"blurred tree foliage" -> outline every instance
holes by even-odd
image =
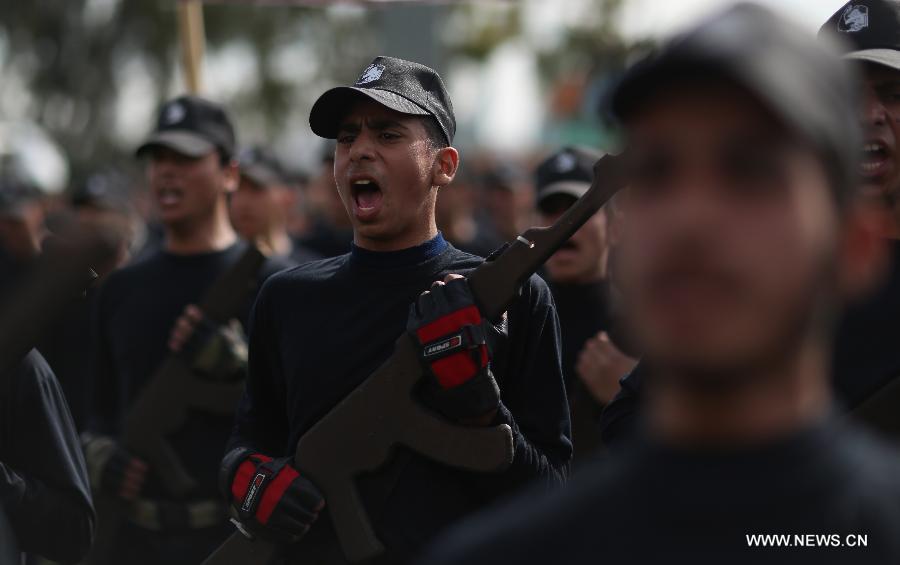
[[[32,120],[46,129],[69,155],[74,180],[101,166],[130,161],[130,142],[116,133],[117,116],[121,116],[122,98],[134,94],[134,83],[146,86],[139,94],[158,103],[173,92],[180,80],[176,0],[0,0],[0,116],[0,120]],[[221,51],[238,46],[251,62],[253,78],[228,93],[208,91],[209,96],[225,101],[239,119],[239,129],[270,139],[305,123],[301,110],[308,109],[321,86],[349,79],[382,43],[370,14],[360,7],[309,8],[290,6],[213,3],[204,8],[208,61]],[[553,43],[536,47],[539,66],[555,113],[578,122],[592,115],[584,98],[608,69],[620,67],[631,49],[617,33],[611,21],[623,0],[580,0],[563,34]],[[440,40],[445,44],[447,61],[461,57],[483,61],[497,46],[523,33],[523,11],[518,1],[478,3],[463,3],[442,7]]]
[[[0,85],[0,119],[13,120],[30,119],[44,126],[69,155],[75,179],[94,167],[128,157],[130,152],[114,134],[117,102],[124,89],[123,81],[125,69],[138,69],[152,87],[151,95],[158,103],[173,92],[180,68],[176,0],[0,0],[0,70],[5,78]],[[269,63],[280,46],[302,41],[313,67],[308,78],[331,77],[356,71],[360,54],[370,52],[373,39],[360,17],[331,17],[321,9],[283,6],[213,5],[204,7],[208,55],[236,41],[252,50],[256,80],[240,89],[239,95],[226,102],[239,115],[244,107],[263,117],[262,129],[272,135],[283,125],[284,112],[298,100],[295,85],[285,70]],[[215,99],[217,92],[207,92]]]

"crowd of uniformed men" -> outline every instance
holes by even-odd
[[[624,134],[616,156],[583,146],[562,147],[528,163],[469,155],[455,149],[456,121],[450,96],[438,71],[412,61],[376,56],[353,84],[325,91],[310,110],[309,128],[327,141],[317,170],[303,177],[269,146],[241,146],[226,108],[204,97],[178,96],[162,105],[154,128],[134,153],[147,173],[141,184],[118,173],[97,173],[61,196],[48,197],[14,166],[0,171],[0,298],[14,304],[54,242],[78,231],[100,232],[113,248],[94,268],[98,279],[73,294],[24,359],[0,377],[0,562],[199,565],[233,533],[278,545],[266,563],[345,563],[349,548],[333,493],[294,456],[299,441],[383,364],[406,335],[421,374],[410,398],[377,398],[375,419],[366,412],[304,456],[351,461],[342,438],[370,430],[373,443],[410,401],[464,433],[504,429],[509,446],[501,469],[473,471],[446,462],[408,441],[378,465],[354,474],[358,509],[383,547],[369,563],[734,563],[900,563],[900,457],[892,445],[900,435],[900,245],[900,1],[858,0],[839,8],[815,36],[762,7],[742,3],[707,18],[629,68],[604,98],[601,110]],[[489,304],[465,278],[530,226],[553,226],[593,185],[613,195],[521,285],[509,304]],[[221,288],[257,248],[265,257],[224,293]],[[223,550],[216,563],[247,563]]]

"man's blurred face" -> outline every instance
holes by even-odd
[[[600,211],[593,216],[557,251],[548,259],[545,265],[549,278],[556,283],[582,284],[599,281],[603,278],[607,248],[606,227],[606,217],[604,212]],[[548,198],[539,205],[539,222],[541,226],[550,226],[577,200],[574,196],[559,194]]]
[[[232,167],[222,165],[219,154],[212,152],[200,158],[189,157],[167,148],[159,146],[151,150],[147,166],[148,183],[162,222],[167,225],[176,225],[191,222],[211,215],[219,199],[233,189],[234,181]]]
[[[287,214],[291,208],[291,192],[289,188],[281,185],[263,186],[247,178],[242,176],[236,192],[232,195],[230,205],[230,213],[232,222],[236,230],[245,239],[252,240],[268,234],[274,229],[284,229],[287,221]]]
[[[350,110],[343,120],[338,134],[334,168],[334,175],[338,191],[353,225],[356,243],[365,247],[372,242],[382,245],[401,240],[413,233],[422,232],[422,226],[433,221],[436,191],[432,181],[435,154],[420,118],[399,113],[371,100],[360,100]]]
[[[865,67],[864,104],[861,118],[865,134],[861,170],[861,186],[864,196],[875,198],[883,201],[885,197],[897,199],[900,188],[900,153],[897,143],[900,138],[900,72],[880,65],[869,64]]]
[[[792,136],[754,99],[734,85],[711,83],[676,86],[650,99],[628,125],[630,184],[622,199],[624,217],[618,267],[630,325],[645,357],[672,374],[707,376],[720,381],[722,374],[741,374],[780,359],[808,337],[824,304],[834,299],[834,259],[839,220],[823,167],[811,149],[791,140]]]

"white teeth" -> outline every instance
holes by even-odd
[[[865,144],[863,149],[867,152],[874,152],[879,151],[881,147],[880,146],[879,144],[869,143],[870,144]]]
[[[865,171],[870,172],[875,170],[878,168],[879,164],[875,163],[862,163],[861,167],[863,171]]]
[[[372,183],[372,181],[367,179],[362,179],[364,180],[358,180],[353,183],[356,185],[368,185]]]

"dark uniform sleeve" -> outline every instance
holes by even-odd
[[[265,283],[251,312],[248,333],[249,352],[247,381],[244,395],[239,404],[235,417],[235,426],[226,451],[241,447],[247,447],[261,453],[274,456],[284,455],[287,451],[289,425],[284,402],[285,393],[276,346],[278,337],[269,320],[267,309],[270,303],[271,285]]]
[[[552,297],[546,282],[534,275],[525,286],[522,295],[508,312],[508,333],[507,350],[495,359],[495,375],[501,390],[502,403],[497,417],[498,423],[508,423],[513,431],[515,454],[511,467],[501,475],[487,479],[498,492],[511,492],[530,482],[537,481],[549,486],[561,485],[566,480],[572,455],[571,430],[570,418],[561,365],[560,327]]]
[[[636,430],[638,409],[641,392],[644,369],[643,365],[639,363],[632,371],[620,379],[620,390],[601,413],[598,424],[603,444],[609,447],[618,446],[633,438]]]
[[[86,469],[80,446],[66,402],[59,385],[49,366],[36,351],[32,351],[11,377],[3,415],[4,426],[0,460],[0,498],[22,551],[62,562],[74,562],[83,558],[90,548],[94,525],[94,515]]]

